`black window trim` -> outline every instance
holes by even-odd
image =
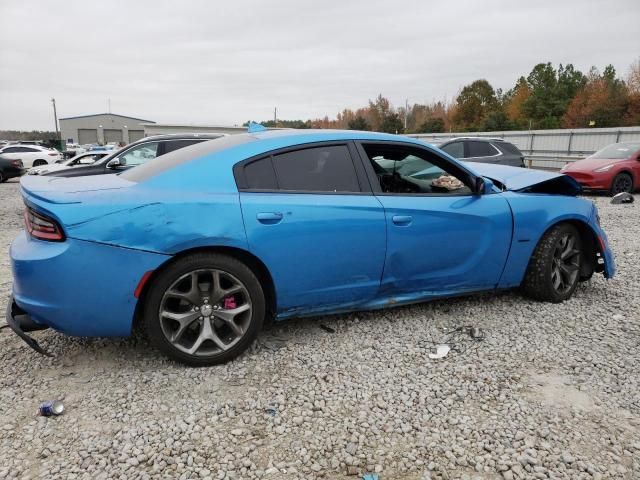
[[[357,150],[365,167],[366,172],[373,191],[375,196],[392,196],[415,197],[472,197],[478,195],[474,191],[476,176],[471,172],[461,165],[456,164],[445,158],[434,149],[433,150],[418,144],[398,141],[374,140],[363,140],[355,142]],[[445,169],[452,173],[468,187],[472,191],[468,193],[397,193],[383,192],[374,169],[368,156],[362,145],[368,144],[384,144],[394,145],[405,148],[414,148],[428,153],[437,157],[442,163],[451,168]],[[439,165],[435,165],[441,168]]]
[[[233,168],[233,173],[239,193],[247,193],[284,194],[337,195],[373,195],[370,183],[353,140],[339,140],[337,141],[327,141],[307,143],[290,146],[277,149],[254,156],[236,163]],[[281,154],[325,146],[346,146],[355,171],[358,184],[360,188],[360,192],[345,192],[306,190],[285,190],[279,188],[277,172],[272,161],[273,156]],[[271,165],[275,176],[277,187],[276,189],[253,189],[248,187],[244,171],[245,166],[251,163],[262,160],[267,158],[270,159]]]

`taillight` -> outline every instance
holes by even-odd
[[[14,160],[11,162],[13,166],[20,167],[24,166],[23,165],[21,160]]]
[[[35,212],[32,208],[27,207],[24,214],[25,226],[28,233],[33,237],[41,240],[54,241],[64,241],[65,238],[62,230],[55,220],[42,214]]]

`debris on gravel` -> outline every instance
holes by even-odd
[[[639,203],[611,205],[607,196],[594,197],[616,256],[619,274],[609,282],[598,275],[578,288],[573,298],[559,305],[529,301],[516,292],[474,296],[395,309],[278,323],[263,333],[247,353],[227,365],[198,369],[187,368],[166,360],[137,335],[129,339],[72,339],[51,330],[33,333],[56,358],[38,356],[7,328],[0,331],[0,478],[91,479],[131,478],[204,479],[349,479],[374,471],[383,479],[640,479],[640,222]],[[22,228],[22,206],[17,180],[0,185],[0,313],[12,286],[7,246]],[[446,333],[466,324],[481,327],[486,337],[480,342],[465,334],[455,337],[456,348],[439,361],[428,358],[433,346],[444,341]],[[63,399],[66,409],[61,417],[37,417],[39,402],[50,398]],[[76,285],[80,300],[84,286]]]

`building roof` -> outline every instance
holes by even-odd
[[[129,119],[135,120],[146,123],[151,124],[155,124],[154,121],[142,119],[134,117],[105,112],[106,113],[101,113],[85,115],[76,116],[60,118],[59,120],[66,120],[92,117],[104,115],[110,116],[114,116]]]

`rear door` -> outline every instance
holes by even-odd
[[[387,229],[387,252],[381,288],[383,295],[413,295],[420,298],[496,288],[508,255],[512,234],[512,215],[509,205],[500,193],[477,195],[472,192],[473,186],[468,173],[446,159],[423,147],[398,144],[363,143],[359,147],[379,199],[385,209]],[[388,167],[389,159],[395,164]]]
[[[361,163],[353,161],[355,149],[351,142],[315,144],[272,152],[272,154],[249,160],[235,166],[234,173],[238,184],[243,215],[250,250],[265,263],[273,277],[277,289],[278,309],[280,316],[319,312],[324,308],[350,307],[372,299],[378,291],[385,255],[386,233],[384,213],[380,203],[371,191]]]

